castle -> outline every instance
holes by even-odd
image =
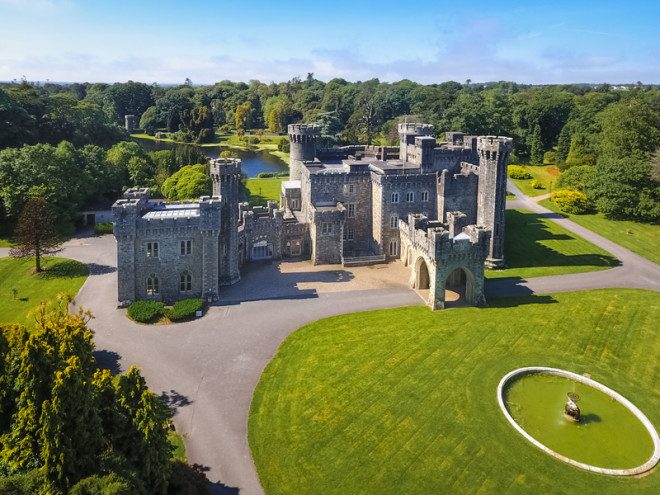
[[[469,136],[456,132],[446,133],[444,142],[438,143],[429,124],[399,123],[400,147],[354,145],[329,148],[318,148],[319,130],[315,125],[294,124],[287,127],[290,141],[290,178],[283,182],[279,204],[270,201],[266,207],[253,207],[239,200],[241,174],[239,159],[215,159],[209,165],[214,194],[191,203],[167,204],[150,200],[146,189],[130,189],[113,206],[114,228],[118,252],[118,300],[123,303],[141,299],[156,299],[169,302],[186,297],[202,297],[211,302],[222,298],[221,287],[240,281],[240,267],[247,262],[269,259],[309,259],[315,264],[364,265],[398,259],[411,268],[410,285],[421,290],[428,290],[428,304],[434,309],[445,308],[445,289],[455,290],[471,304],[483,304],[484,267],[496,268],[504,265],[503,241],[506,186],[506,168],[512,144],[511,137]]]

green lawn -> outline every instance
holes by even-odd
[[[88,270],[85,264],[72,260],[63,258],[48,258],[44,260],[45,271],[37,275],[30,274],[34,266],[34,259],[19,260],[11,258],[1,258],[0,263],[0,323],[18,323],[31,326],[32,320],[27,316],[31,310],[42,302],[53,299],[57,294],[63,292],[75,297],[88,275]],[[12,292],[13,288],[17,289],[17,295],[15,300]]]
[[[561,212],[555,204],[549,200],[544,200],[538,203],[547,208],[560,213],[580,225],[591,230],[616,243],[660,265],[660,225],[631,221],[606,219],[602,214],[571,215]]]
[[[603,250],[551,221],[531,212],[519,210],[506,210],[505,248],[507,269],[501,270],[486,270],[485,274],[487,278],[497,278],[516,277],[525,278],[600,270],[616,266],[618,261]]]
[[[12,247],[13,245],[13,244],[9,239],[5,238],[0,238],[0,247]]]
[[[560,175],[559,169],[553,165],[523,165],[530,173],[533,179],[521,180],[514,179],[513,181],[526,196],[537,196],[550,193],[553,185]],[[531,182],[534,178],[539,181],[544,185],[544,189],[535,189],[531,186]]]
[[[656,426],[660,425],[660,369],[657,364],[660,351],[657,322],[660,318],[660,294],[635,290],[603,290],[493,301],[490,308],[466,308],[433,312],[421,306],[343,315],[309,324],[287,338],[265,370],[255,391],[248,422],[248,437],[257,471],[267,494],[441,494],[458,493],[601,494],[660,493],[660,474],[658,470],[645,477],[609,477],[580,470],[548,456],[521,437],[506,421],[497,404],[496,389],[500,378],[511,369],[531,365],[555,366],[579,373],[589,372],[593,378],[618,391],[638,406]]]
[[[248,197],[247,201],[254,205],[265,205],[268,200],[277,201],[279,204],[282,181],[287,180],[286,178],[253,178],[245,180]]]

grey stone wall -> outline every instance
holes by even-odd
[[[310,232],[312,244],[312,252],[311,259],[314,264],[336,264],[342,262],[342,243],[343,227],[345,216],[345,209],[340,203],[335,207],[322,207],[313,209],[313,221],[310,227]],[[323,227],[324,223],[331,225],[331,232],[324,232]]]
[[[290,152],[289,175],[290,180],[299,180],[301,176],[302,163],[306,161],[310,161],[314,160],[316,153],[316,142],[320,134],[319,128],[313,125],[297,124],[290,124],[288,127],[288,132],[290,143]]]
[[[220,285],[232,285],[240,280],[239,264],[240,260],[238,245],[239,199],[239,187],[241,176],[241,161],[237,159],[228,158],[211,160],[210,170],[213,186],[213,193],[220,196],[222,204],[221,213],[221,230],[219,244],[219,267],[218,271]]]
[[[465,170],[461,173],[453,174],[447,170],[443,170],[439,177],[437,194],[438,200],[438,219],[442,221],[447,221],[446,214],[451,211],[462,211],[468,218],[470,223],[476,223],[476,217],[478,186],[478,176],[473,170]]]

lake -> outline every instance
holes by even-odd
[[[241,167],[242,171],[248,178],[252,178],[263,172],[273,173],[284,172],[288,171],[288,165],[285,161],[274,155],[266,151],[248,150],[243,150],[231,148],[223,148],[219,146],[206,146],[199,147],[206,156],[213,159],[218,157],[221,151],[229,150],[236,154],[242,160]],[[154,151],[175,149],[178,146],[195,146],[193,145],[182,145],[174,143],[145,139],[135,139],[146,151]]]

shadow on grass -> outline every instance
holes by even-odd
[[[558,266],[584,266],[608,268],[617,266],[621,263],[615,257],[605,254],[595,253],[573,254],[563,253],[544,245],[541,241],[574,241],[575,237],[570,235],[553,233],[542,219],[549,218],[564,218],[557,213],[540,214],[507,209],[506,216],[505,251],[507,258],[507,268],[551,267]]]
[[[497,296],[488,298],[488,308],[511,308],[524,305],[539,304],[551,304],[559,302],[555,298],[549,295],[527,295],[523,296]]]
[[[74,260],[63,260],[61,261],[50,261],[43,272],[39,274],[39,277],[46,280],[50,279],[67,278],[75,278],[87,276],[89,271],[86,265]]]

